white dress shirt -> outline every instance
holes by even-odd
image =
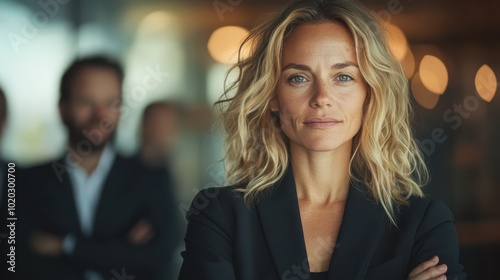
[[[79,166],[67,161],[66,165],[73,167],[69,170],[68,175],[71,181],[81,230],[85,236],[90,237],[92,234],[95,217],[96,212],[102,189],[113,164],[116,154],[112,147],[108,144],[104,148],[98,164],[92,174],[87,175],[86,171]],[[75,237],[70,235],[65,238],[63,245],[64,252],[71,255],[76,244]],[[85,280],[104,280],[94,271],[89,270],[85,272]]]

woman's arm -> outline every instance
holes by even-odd
[[[217,195],[218,191],[206,189],[199,192],[193,200],[191,207],[187,214],[188,225],[185,237],[185,251],[181,253],[184,260],[180,271],[179,280],[195,280],[199,279],[210,280],[235,280],[236,278],[232,261],[232,249],[230,229],[231,228],[221,207]]]
[[[463,267],[459,262],[459,244],[454,222],[453,214],[445,204],[437,200],[431,200],[428,205],[423,218],[416,233],[415,240],[413,245],[409,267],[412,272],[416,269],[418,270],[418,265],[430,260],[434,256],[438,256],[439,261],[427,268],[434,270],[434,267],[439,264],[445,264],[447,268],[446,273],[446,278],[455,280],[466,279],[466,275],[463,271]]]

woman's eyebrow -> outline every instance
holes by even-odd
[[[353,62],[349,61],[345,61],[347,62],[337,63],[331,66],[331,69],[341,69],[349,67],[355,67],[359,68],[357,64]]]
[[[283,70],[292,69],[302,70],[307,71],[311,71],[311,69],[309,66],[302,64],[290,63],[283,68]],[[359,68],[357,64],[353,62],[349,61],[347,61],[345,62],[337,63],[331,66],[331,69],[341,69],[349,67],[355,67]]]
[[[311,71],[311,68],[309,66],[301,64],[289,63],[291,64],[289,64],[283,68],[283,70],[292,69],[302,70],[307,71]]]

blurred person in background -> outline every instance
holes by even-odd
[[[60,88],[59,110],[62,120],[68,131],[69,137],[66,155],[58,160],[22,171],[22,184],[26,191],[27,206],[22,210],[27,226],[26,239],[29,271],[23,271],[23,279],[43,279],[60,280],[81,279],[87,280],[120,279],[164,279],[169,272],[168,265],[177,244],[176,220],[171,216],[177,213],[175,200],[170,190],[171,179],[164,169],[147,167],[136,159],[123,157],[116,153],[112,142],[119,119],[124,74],[120,64],[108,58],[97,56],[77,60],[71,64],[62,77]]]
[[[168,167],[172,152],[176,145],[181,133],[181,122],[184,112],[180,106],[172,102],[162,101],[164,102],[155,102],[150,104],[145,108],[142,116],[140,137],[139,157],[145,164],[157,167]]]
[[[179,105],[170,101],[156,101],[146,106],[143,112],[140,129],[140,144],[137,157],[146,165],[155,168],[164,168],[171,178],[174,183],[165,186],[170,192],[176,196],[176,200],[179,201],[179,192],[182,186],[178,186],[179,177],[174,168],[176,159],[173,154],[182,133],[181,129],[183,116],[185,115],[184,109]],[[183,250],[182,234],[185,230],[182,225],[182,215],[177,211],[171,214],[173,215],[172,219],[178,219],[178,228],[171,227],[171,230],[178,232],[177,244],[175,256],[172,260],[170,267],[169,279],[174,279],[177,277],[181,264],[180,252]]]

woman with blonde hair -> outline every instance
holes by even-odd
[[[244,43],[253,45],[252,55],[233,66],[240,75],[218,103],[222,109],[222,123],[226,133],[226,173],[231,186],[203,190],[194,199],[187,217],[189,222],[185,239],[186,249],[182,254],[184,260],[179,279],[185,280],[210,279],[250,280],[289,279],[466,279],[458,260],[458,242],[452,213],[442,202],[425,197],[421,189],[427,179],[427,170],[413,137],[409,121],[411,112],[407,81],[401,67],[390,53],[381,26],[368,10],[350,0],[303,0],[290,2],[277,16],[255,29]]]

